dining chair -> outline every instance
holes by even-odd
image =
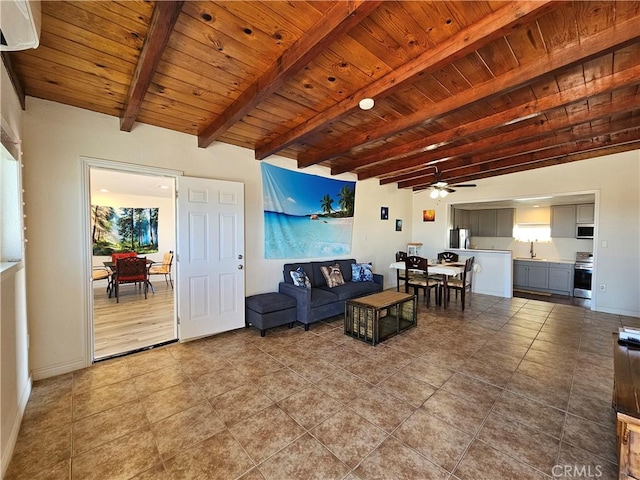
[[[400,286],[400,280],[404,281],[405,293],[408,293],[408,287],[407,283],[408,279],[408,273],[406,269],[402,269],[398,268],[400,269],[396,269],[397,281],[397,292],[399,292]],[[395,255],[395,262],[405,262],[407,257],[407,253],[403,251],[398,251]]]
[[[169,251],[163,255],[163,259],[162,262],[156,262],[152,263],[149,267],[149,275],[164,275],[167,286],[170,282],[172,290],[173,288],[173,283],[171,275],[171,271],[173,256],[173,251]]]
[[[437,259],[440,260],[444,260],[447,262],[457,262],[459,257],[458,254],[457,254],[453,252],[445,251],[437,254]]]
[[[108,280],[106,290],[106,294],[110,294],[112,286],[112,271],[108,267],[100,266],[93,266],[92,269],[92,280],[95,281],[106,279]]]
[[[149,286],[147,263],[146,258],[128,257],[118,259],[115,266],[114,281],[114,290],[117,303],[119,303],[119,295],[120,285],[130,283],[139,284],[140,289],[144,284],[144,294],[146,300]]]
[[[465,294],[468,289],[470,300],[471,303],[473,272],[475,260],[473,256],[466,260],[464,270],[461,278],[449,278],[447,284],[447,291],[442,293],[446,296],[446,301],[450,300],[451,289],[456,291],[456,298],[459,291],[461,294],[462,309],[464,312],[465,306]]]
[[[417,256],[408,256],[405,262],[405,269],[407,273],[411,271],[411,274],[405,284],[408,287],[413,287],[414,291],[414,295],[418,295],[419,289],[424,289],[424,294],[426,298],[427,307],[430,307],[430,302],[431,290],[435,290],[435,295],[436,303],[439,303],[441,294],[440,289],[441,285],[440,281],[429,277],[428,268],[428,260],[425,258]]]

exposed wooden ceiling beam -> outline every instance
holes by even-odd
[[[512,30],[517,29],[523,22],[532,20],[557,7],[563,2],[543,1],[510,2],[478,22],[462,30],[447,40],[435,46],[416,58],[399,67],[366,87],[354,93],[327,110],[303,123],[277,138],[255,149],[255,159],[262,159],[297,142],[303,137],[320,128],[345,116],[357,107],[360,99],[369,97],[379,99],[392,94],[418,75],[426,71],[434,71],[469,54]],[[323,160],[310,157],[299,160],[299,168],[309,166]]]
[[[359,167],[365,167],[359,174],[360,180],[384,174],[392,170],[408,168],[450,156],[441,148],[471,136],[480,134],[507,125],[523,121],[542,114],[546,111],[561,107],[630,85],[640,84],[640,64],[626,70],[602,77],[585,84],[578,85],[558,93],[547,96],[442,132],[419,140],[381,151],[374,154],[343,162],[338,166],[330,170],[333,175],[351,171]]]
[[[280,88],[284,83],[329,46],[338,36],[347,32],[372,13],[382,2],[377,0],[359,0],[351,2],[337,2],[323,17],[322,22],[318,22],[313,28],[301,37],[268,69],[233,101],[226,110],[200,132],[198,136],[198,146],[204,148],[208,146],[222,135],[231,127],[266,98]]]
[[[450,184],[465,181],[470,174],[496,171],[524,163],[592,149],[592,144],[598,144],[608,146],[619,143],[625,143],[630,140],[637,140],[636,136],[639,135],[640,128],[636,117],[627,119],[598,126],[593,128],[589,131],[576,133],[572,132],[558,135],[557,140],[550,146],[546,146],[543,142],[535,141],[523,146],[523,150],[517,154],[500,157],[501,153],[497,151],[495,155],[489,153],[478,157],[469,164],[452,168],[442,166],[439,177]],[[425,175],[398,183],[398,188],[409,188],[427,185],[437,180],[431,169]]]
[[[543,123],[538,123],[494,136],[490,136],[470,144],[465,144],[446,151],[446,160],[438,164],[442,168],[450,169],[472,164],[482,154],[490,151],[494,159],[507,148],[513,149],[510,155],[526,151],[527,143],[537,138],[542,139],[547,138],[552,142],[558,143],[557,137],[551,135],[555,132],[577,127],[588,122],[592,122],[635,110],[640,109],[640,97],[631,94],[629,97],[613,103],[599,105],[569,117],[563,115]],[[420,175],[425,171],[421,168],[415,168],[409,171],[400,171],[396,168],[397,173],[380,179],[380,185],[405,181]],[[372,178],[371,172],[366,172],[363,176],[367,178]],[[359,174],[358,179],[362,179]]]
[[[120,118],[120,130],[129,132],[132,128],[157,67],[182,8],[184,1],[167,1],[156,2],[143,48],[141,52],[129,87]]]
[[[1,54],[2,61],[4,65],[14,90],[17,96],[21,106],[22,110],[26,110],[26,105],[25,94],[24,89],[20,80],[17,74],[14,69],[12,62],[11,57],[8,51],[2,51]]]
[[[430,108],[407,115],[397,121],[382,126],[375,130],[351,135],[320,153],[304,159],[304,163],[326,161],[348,152],[355,147],[372,143],[452,113],[470,104],[505,94],[522,86],[534,83],[544,77],[579,63],[583,63],[632,43],[640,38],[640,30],[637,26],[637,19],[633,18],[617,25],[615,28],[606,29],[584,39],[580,43],[573,46],[557,50],[547,55],[469,89],[460,92],[455,95],[435,104]]]

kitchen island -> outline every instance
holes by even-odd
[[[459,254],[459,261],[463,261],[472,256],[476,257],[475,258],[476,269],[473,275],[473,292],[483,294],[509,298],[513,297],[513,258],[511,250],[456,249],[446,249]]]

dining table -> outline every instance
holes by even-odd
[[[429,260],[428,267],[428,274],[441,274],[443,277],[443,292],[447,291],[448,278],[451,276],[456,276],[461,274],[464,272],[465,262],[447,262],[443,263],[438,260]],[[394,269],[406,269],[406,264],[402,261],[398,262],[394,262],[390,264],[389,268]],[[447,309],[447,295],[443,295],[443,307]]]

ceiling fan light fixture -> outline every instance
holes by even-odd
[[[447,196],[449,192],[447,190],[441,189],[443,190],[439,190],[439,195],[442,199],[443,198]]]
[[[373,108],[374,104],[374,100],[371,98],[362,98],[359,103],[359,107],[363,110],[369,110]]]
[[[430,196],[433,200],[434,199],[438,198],[439,194],[439,191],[436,189],[432,189],[430,193]]]

